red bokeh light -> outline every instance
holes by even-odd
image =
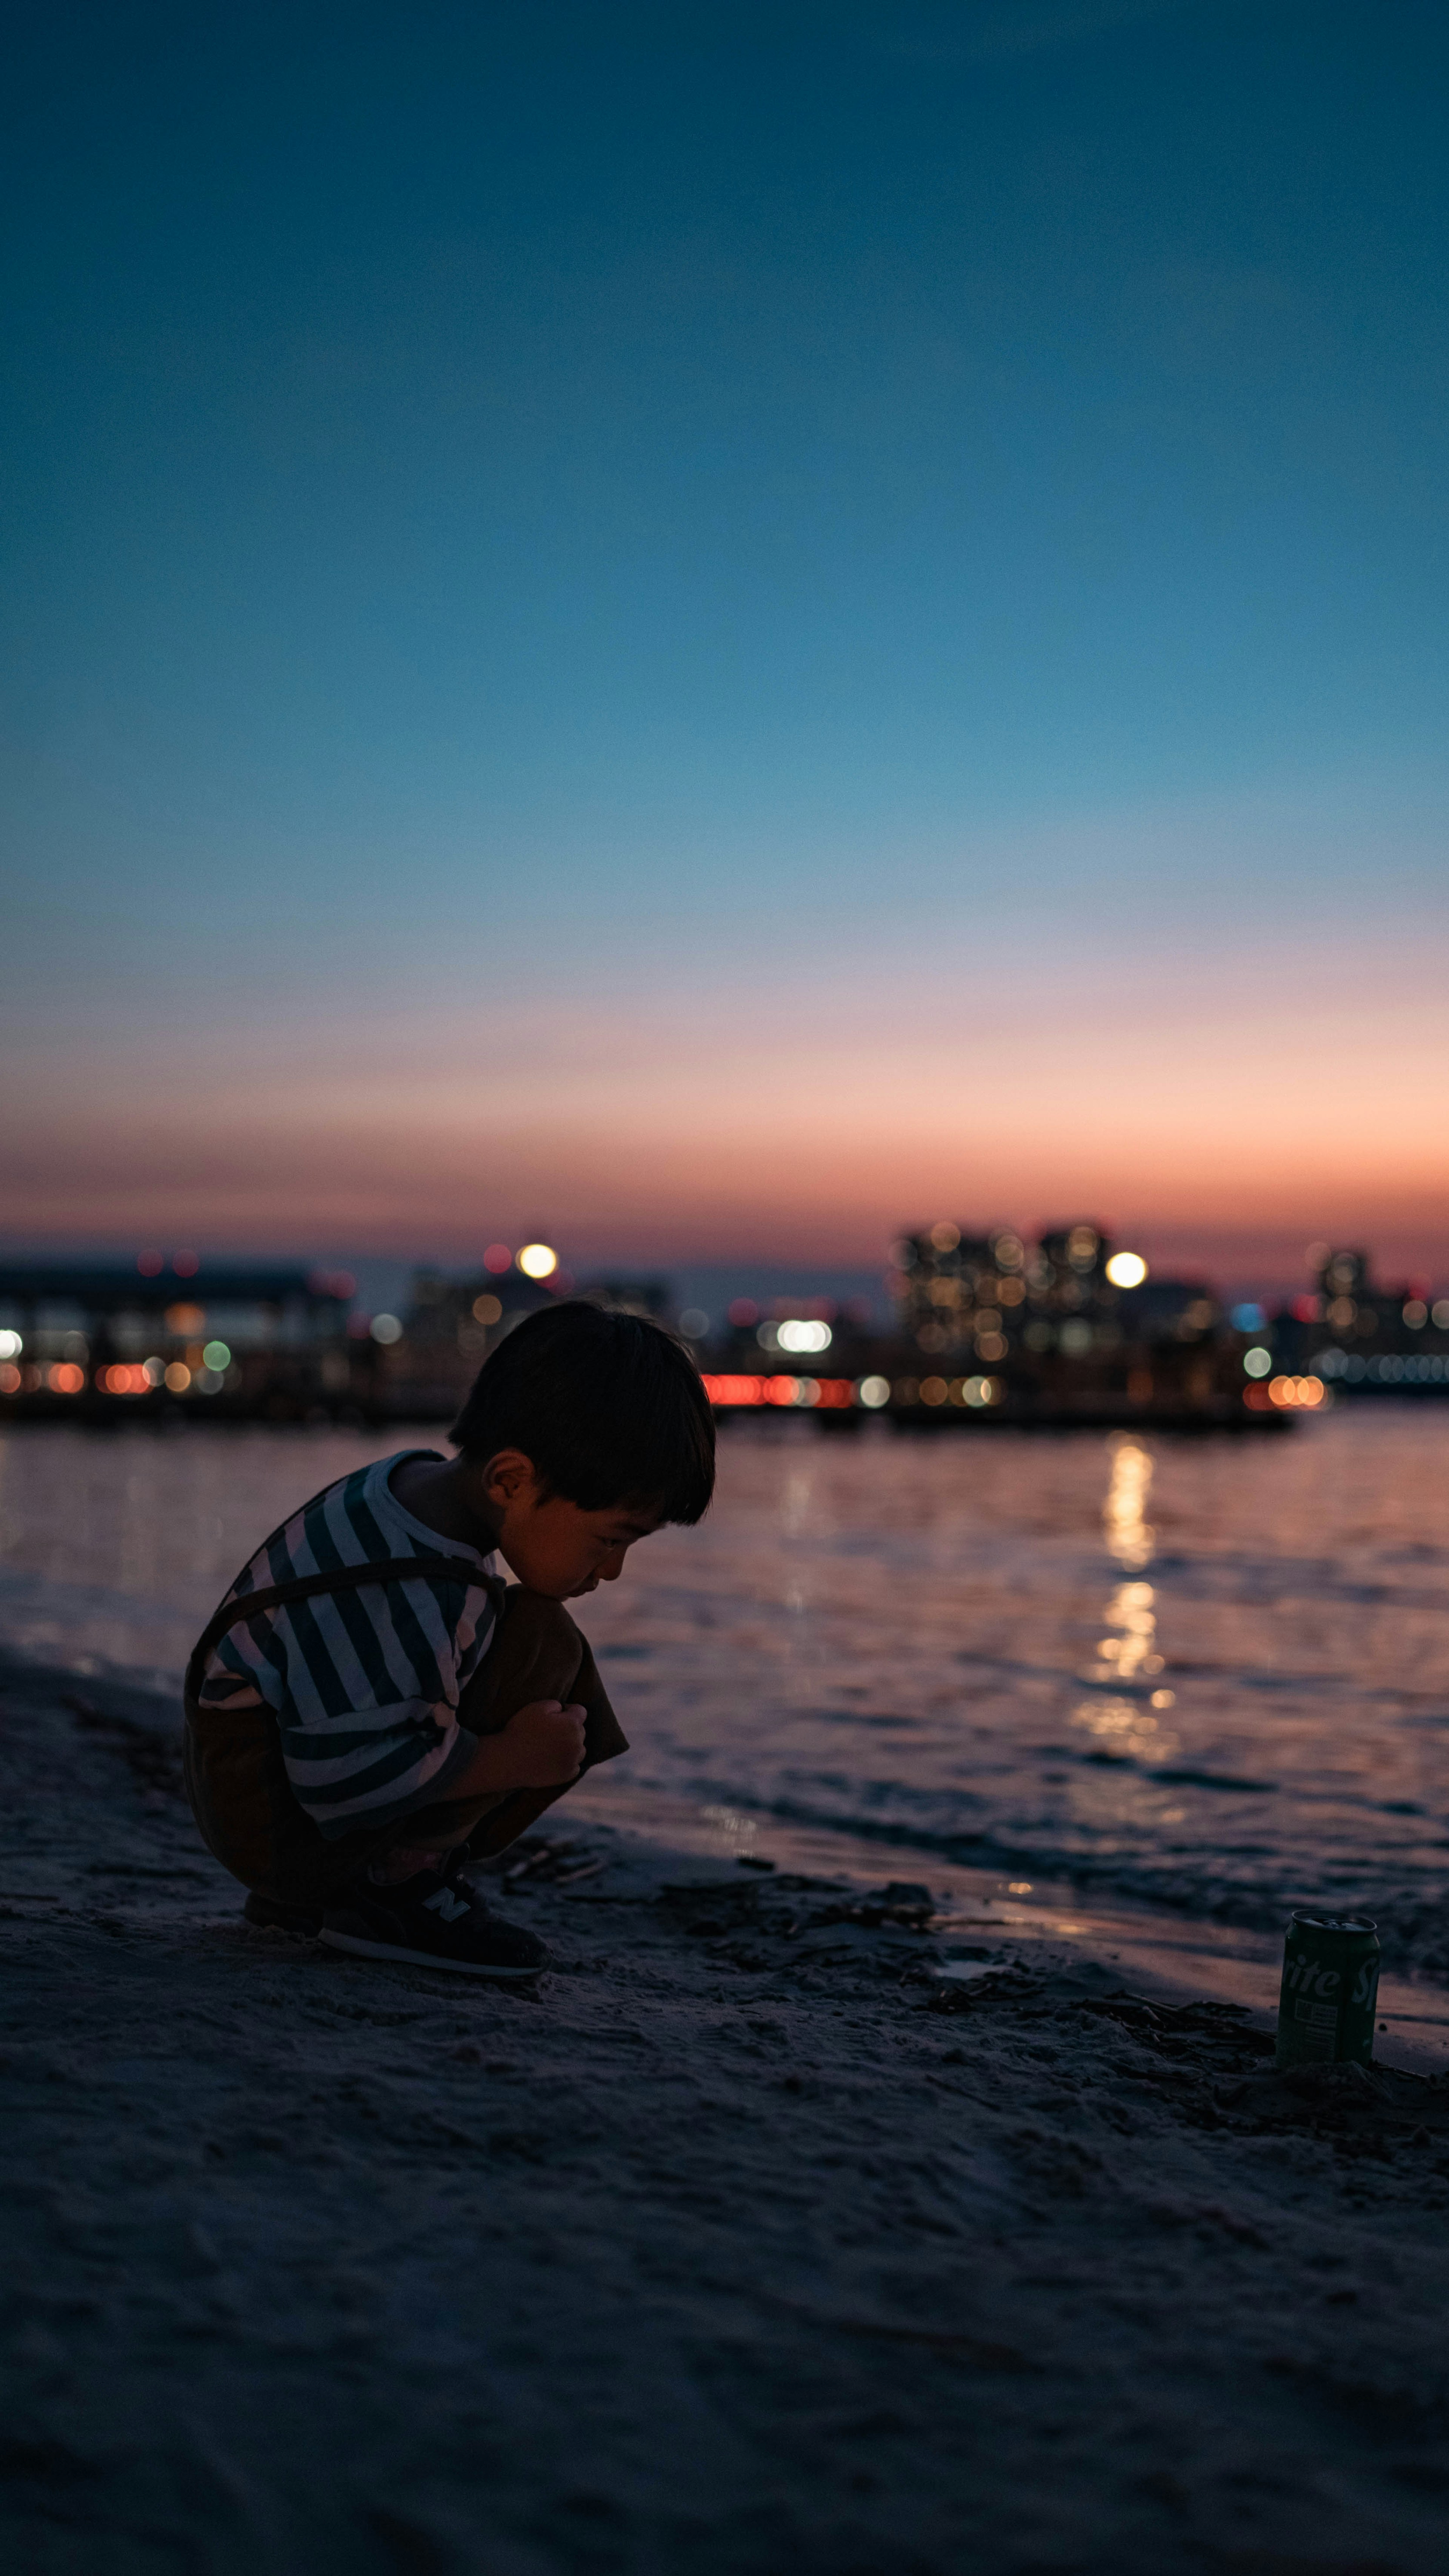
[[[149,1390],[150,1383],[145,1367],[140,1364],[117,1363],[109,1366],[100,1373],[99,1382],[104,1391],[112,1395],[127,1396],[145,1395]]]
[[[180,1250],[174,1254],[172,1264],[173,1273],[178,1277],[189,1278],[196,1275],[200,1267],[198,1256],[192,1250]]]
[[[494,1274],[500,1274],[507,1271],[512,1265],[513,1256],[509,1247],[496,1243],[488,1246],[483,1257],[485,1269]]]
[[[848,1379],[804,1379],[783,1375],[767,1377],[748,1375],[702,1373],[702,1383],[710,1404],[719,1407],[802,1406],[849,1407],[856,1401],[855,1381]]]
[[[755,1325],[759,1319],[758,1305],[747,1297],[733,1301],[728,1308],[728,1320],[734,1326],[745,1328]]]
[[[152,1278],[160,1274],[164,1265],[163,1254],[158,1250],[147,1249],[141,1253],[137,1261],[137,1270],[143,1277]]]
[[[705,1374],[702,1381],[708,1399],[713,1406],[756,1406],[764,1400],[762,1391],[764,1383],[758,1376]]]

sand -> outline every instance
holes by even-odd
[[[30,2576],[254,2576],[646,2576],[1025,2576],[1197,2569],[1265,2576],[1437,2576],[1449,2557],[1449,2078],[1433,2072],[1439,1998],[1418,1989],[1429,2040],[1374,2075],[1276,2076],[1265,2017],[1196,1967],[1190,1931],[1153,1961],[1149,1930],[1046,1907],[1032,1920],[989,1889],[739,1863],[610,1824],[607,1782],[556,1811],[503,1894],[558,1954],[536,1989],[505,1992],[350,1960],[242,1925],[237,1892],[195,1844],[162,1704],[139,1691],[8,1662],[2,1669],[6,2270],[0,2500],[9,2563]]]

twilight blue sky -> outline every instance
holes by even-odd
[[[67,8],[61,1],[17,32],[4,152],[6,1022],[13,1051],[0,1220],[11,1241],[183,1241],[448,1255],[541,1223],[590,1256],[873,1259],[884,1230],[933,1209],[1024,1222],[1080,1206],[1230,1270],[1283,1264],[1304,1232],[1368,1231],[1398,1259],[1449,1262],[1445,1158],[1446,18],[1424,1],[896,0],[896,5],[483,5]]]

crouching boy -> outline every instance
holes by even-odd
[[[655,1324],[569,1302],[530,1316],[486,1360],[451,1435],[458,1457],[407,1449],[340,1479],[295,1512],[252,1556],[198,1642],[187,1671],[185,1765],[193,1812],[208,1848],[246,1888],[249,1920],[315,1934],[335,1949],[500,1979],[537,1975],[548,1956],[536,1937],[491,1915],[465,1876],[468,1862],[503,1849],[588,1768],[628,1749],[587,1644],[562,1604],[620,1576],[629,1547],[667,1522],[697,1523],[713,1492],[715,1439],[708,1403],[693,1361]]]

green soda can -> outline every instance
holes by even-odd
[[[1293,1912],[1286,1934],[1277,2032],[1276,2063],[1281,2068],[1308,2062],[1354,2063],[1365,2066],[1372,2062],[1380,1951],[1375,1924],[1366,1918],[1341,1917],[1304,1910]]]

